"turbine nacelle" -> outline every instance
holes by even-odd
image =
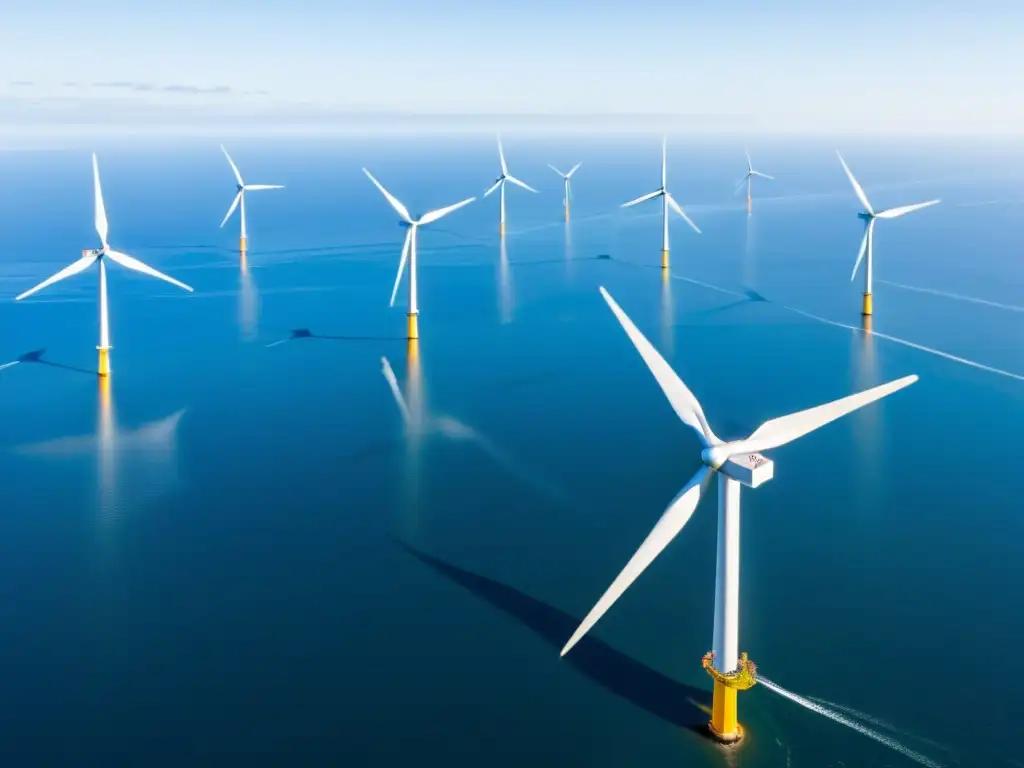
[[[861,212],[857,214],[858,218],[859,218],[865,221],[869,221],[877,217],[873,214],[868,212]]]

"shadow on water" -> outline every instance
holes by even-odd
[[[592,635],[586,635],[565,658],[565,662],[605,689],[667,722],[706,736],[711,702],[710,692],[678,682],[646,666],[606,644]],[[554,649],[559,651],[580,623],[578,619],[501,583],[451,565],[419,551],[397,538],[398,545],[421,562],[512,617],[533,631]]]
[[[18,359],[18,363],[34,363],[62,369],[85,374],[96,377],[98,372],[43,359],[46,349],[39,349],[22,354]]]
[[[288,342],[303,339],[315,339],[341,341],[407,341],[406,336],[384,336],[362,335],[331,335],[315,334],[309,328],[291,329],[288,337],[278,340],[265,346],[272,347]]]

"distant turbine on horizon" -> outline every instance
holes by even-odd
[[[844,170],[851,183],[858,198],[866,210],[858,215],[865,223],[865,231],[855,265],[850,278],[852,282],[866,253],[867,259],[865,282],[865,287],[863,296],[862,315],[867,316],[872,315],[873,242],[873,232],[876,219],[889,219],[899,217],[911,212],[935,205],[941,201],[936,199],[925,202],[898,207],[877,212],[874,211],[866,195],[837,149],[837,155]]]
[[[745,183],[747,190],[747,212],[749,216],[752,210],[751,197],[751,183],[752,177],[757,176],[770,180],[774,180],[774,177],[762,173],[753,169],[750,157],[748,152],[744,150],[748,165],[748,171],[745,177],[739,183],[734,191],[734,195],[740,191]]]
[[[566,221],[570,221],[570,209],[571,189],[570,180],[572,176],[583,163],[579,161],[570,171],[564,173],[554,166],[549,164],[549,167],[557,173],[564,181],[564,198],[563,202],[564,208],[564,216]]]
[[[410,263],[409,293],[409,307],[407,315],[407,339],[418,339],[417,270],[417,250],[418,230],[420,226],[434,222],[446,215],[474,201],[475,197],[469,198],[452,205],[426,213],[414,220],[404,205],[386,190],[383,186],[367,169],[363,168],[365,174],[384,196],[401,218],[400,224],[408,228],[402,250],[400,262],[389,305],[393,306],[396,295],[407,261]]]
[[[237,182],[237,193],[225,217],[220,226],[224,226],[235,211],[236,207],[240,207],[241,228],[240,235],[240,251],[245,252],[247,248],[247,241],[245,207],[245,193],[249,192],[283,188],[283,185],[269,185],[245,184],[237,167],[223,145],[220,146],[230,165]]]
[[[659,189],[623,204],[621,207],[626,208],[657,197],[662,197],[663,216],[662,269],[669,269],[669,206],[687,222],[694,231],[701,235],[701,230],[693,223],[667,190],[667,139],[663,137],[662,152],[661,185]]]
[[[501,173],[492,186],[484,193],[484,197],[488,196],[498,188],[500,191],[500,208],[499,237],[505,236],[505,223],[506,219],[505,208],[505,188],[506,182],[510,182],[527,190],[537,194],[537,190],[509,174],[500,137],[497,139],[501,169]]]

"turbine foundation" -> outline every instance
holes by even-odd
[[[662,259],[661,267],[666,270],[669,269],[669,249],[663,249],[661,253]]]
[[[244,254],[247,250],[247,238],[244,236],[240,236],[240,251]]]
[[[872,293],[864,293],[863,296],[862,315],[867,316],[865,317],[873,315],[872,308]]]
[[[751,197],[749,194],[747,197],[747,211],[748,215],[750,215],[752,210],[752,204]]]
[[[107,377],[110,375],[109,352],[110,347],[97,347],[98,353],[98,367],[97,372],[100,377]]]
[[[714,652],[710,652],[702,658],[702,665],[714,681],[714,688],[711,720],[708,724],[709,732],[718,742],[731,745],[738,744],[744,737],[744,730],[738,721],[737,695],[740,690],[746,690],[756,684],[756,667],[748,658],[746,653],[741,654],[735,671],[724,673],[714,668]]]
[[[407,338],[410,340],[416,340],[419,338],[418,331],[418,313],[410,313],[407,314]]]
[[[499,225],[499,236],[504,238],[505,234],[505,224],[506,223],[502,222]]]

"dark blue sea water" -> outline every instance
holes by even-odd
[[[1024,430],[1024,382],[858,329],[861,282],[848,280],[862,232],[857,203],[829,143],[780,141],[751,146],[755,167],[778,178],[755,185],[753,216],[731,192],[745,168],[739,143],[671,140],[668,186],[704,233],[672,219],[672,280],[661,281],[659,205],[617,206],[658,186],[658,140],[504,139],[510,171],[542,192],[508,189],[508,237],[499,247],[497,195],[478,201],[420,233],[420,344],[404,342],[406,289],[387,307],[404,231],[359,167],[366,166],[416,214],[485,191],[499,171],[492,138],[233,142],[228,146],[248,182],[287,185],[248,198],[250,254],[241,269],[235,220],[217,229],[234,193],[233,177],[214,142],[98,144],[112,245],[195,287],[194,293],[109,266],[113,377],[105,393],[96,379],[97,273],[91,270],[15,304],[14,297],[95,246],[89,148],[0,154],[0,362],[23,361],[0,371],[0,754],[3,765],[479,765],[914,766],[909,757],[758,686],[739,697],[748,740],[728,755],[698,734],[711,686],[699,659],[711,647],[716,511],[713,492],[682,534],[569,656],[558,651],[700,461],[696,437],[676,417],[596,289],[603,284],[688,383],[720,436],[742,437],[765,420],[915,372],[917,385],[772,453],[776,479],[743,495],[741,646],[778,685],[890,724],[870,726],[941,765],[1011,766],[1024,698],[1010,671],[1024,638],[1022,534],[1014,437]],[[1024,262],[1021,258],[1021,147],[852,141],[841,148],[877,209],[941,196],[942,205],[877,225],[874,331],[1024,377]],[[577,163],[571,226],[562,222],[560,179],[545,166]],[[408,426],[382,369],[386,357],[412,418]],[[1006,305],[1000,307],[900,287],[924,288]],[[745,285],[771,301],[746,301]]]

